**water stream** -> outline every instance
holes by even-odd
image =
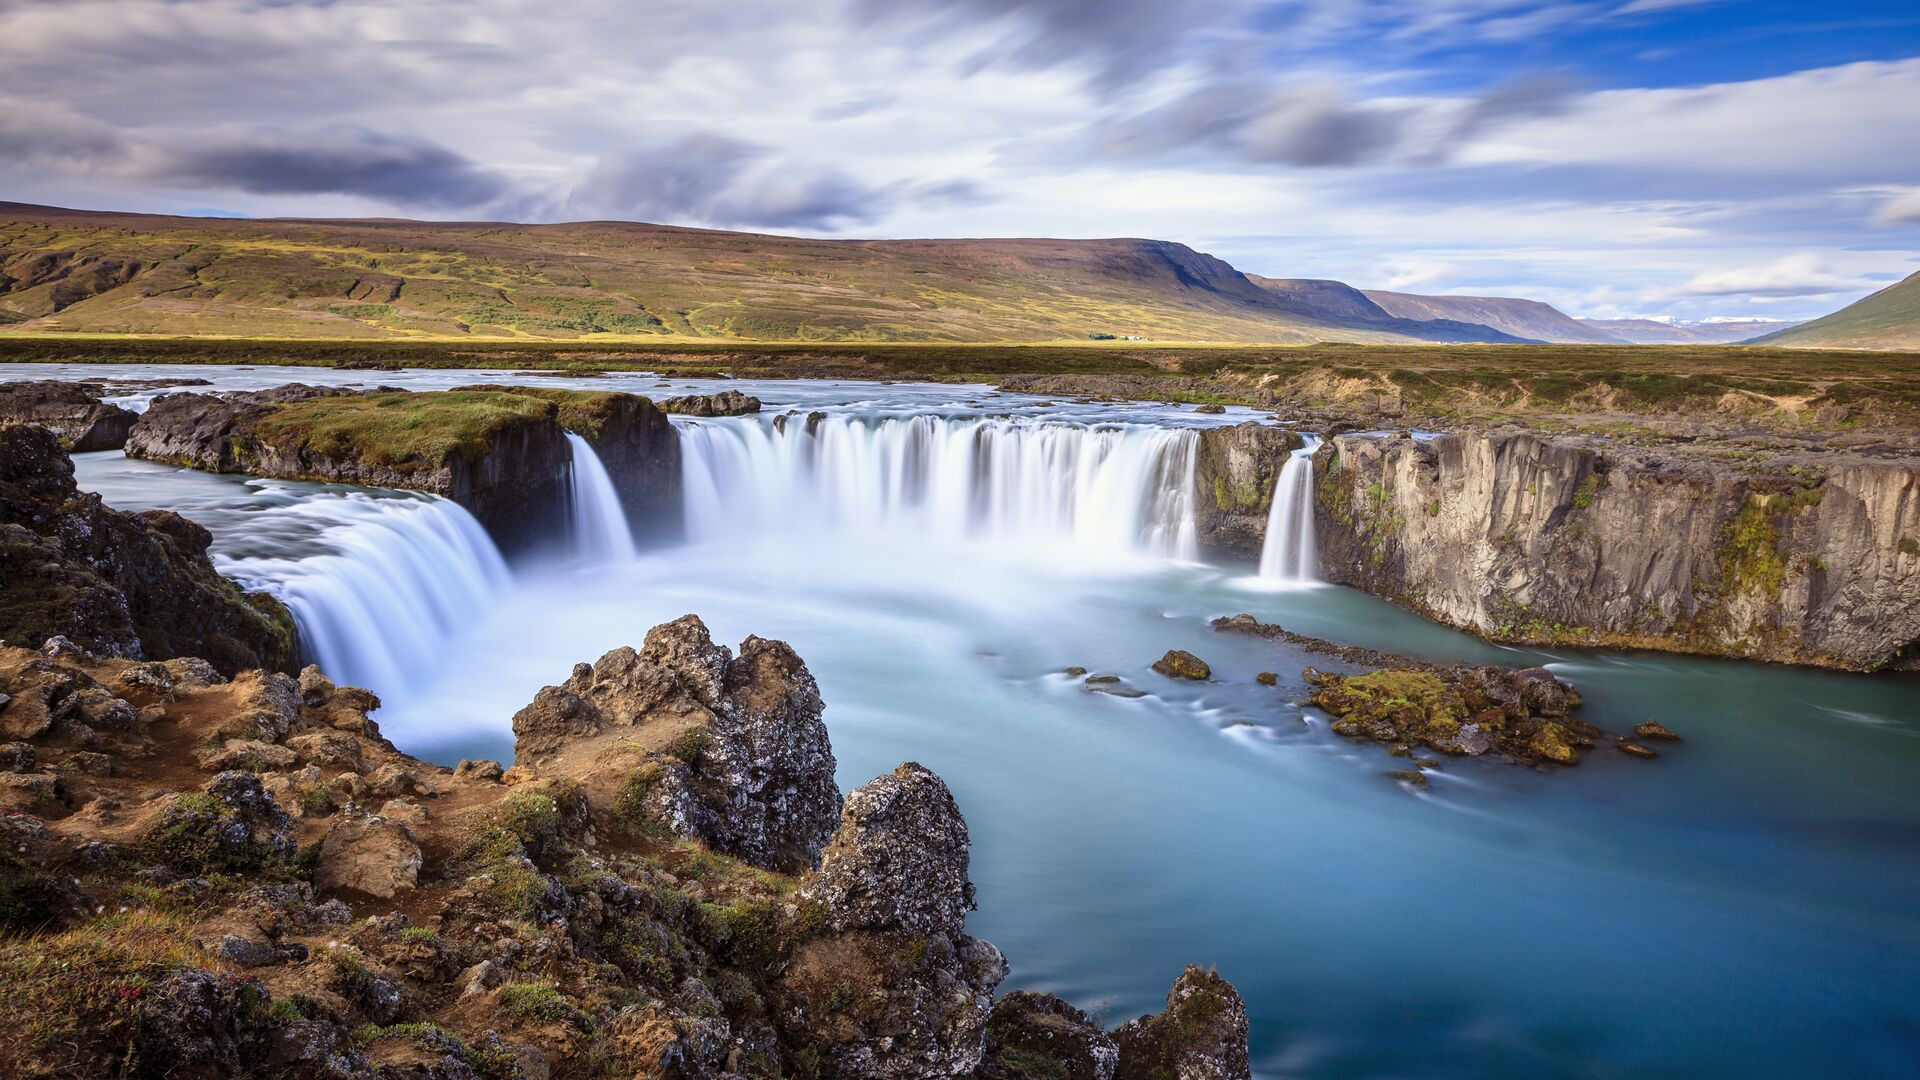
[[[1258,1076],[1912,1076],[1920,1066],[1920,921],[1920,681],[1674,657],[1493,647],[1344,588],[1276,589],[1251,566],[1196,562],[1183,486],[1193,426],[1245,420],[1156,407],[1053,403],[971,387],[729,382],[769,401],[762,416],[683,422],[689,542],[596,563],[572,557],[505,570],[440,500],[198,474],[98,453],[77,458],[81,484],[129,510],[165,504],[209,526],[223,567],[289,596],[306,626],[338,610],[342,637],[309,634],[334,676],[383,694],[382,729],[405,749],[439,760],[510,754],[509,718],[540,687],[663,620],[698,611],[722,642],[757,634],[790,640],[818,677],[845,788],[914,758],[947,778],[969,820],[980,906],[969,925],[1013,960],[1007,986],[1052,990],[1115,1021],[1157,1008],[1184,963],[1216,964],[1247,997]],[[1449,759],[1415,792],[1386,776],[1406,763],[1332,735],[1304,699],[1303,667],[1328,661],[1279,644],[1214,634],[1206,620],[1244,610],[1307,634],[1439,660],[1548,665],[1583,692],[1588,720],[1616,732],[1656,716],[1686,737],[1650,763],[1607,752],[1559,773]],[[1188,648],[1213,664],[1213,682],[1177,683],[1148,670],[1167,648]],[[1300,471],[1275,489],[1281,539],[1300,536]],[[379,382],[419,387],[482,381],[475,372],[377,373]],[[354,374],[203,369],[207,377],[276,383]],[[1088,692],[1066,666],[1116,674],[1142,698]],[[1313,573],[1298,539],[1270,554],[1280,577]],[[652,376],[579,382],[582,386],[660,392]],[[165,368],[76,371],[144,377]],[[672,379],[674,393],[717,387]]]
[[[1276,480],[1259,566],[1259,576],[1272,581],[1307,583],[1316,581],[1318,568],[1314,531],[1312,477],[1312,456],[1322,441],[1309,436],[1304,445],[1290,456]]]
[[[588,562],[601,563],[631,559],[636,551],[628,519],[608,471],[591,445],[579,435],[569,432],[567,438],[571,451],[570,527],[576,553]]]

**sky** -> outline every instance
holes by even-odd
[[[1177,240],[1267,276],[1337,278],[1365,288],[1534,297],[1581,316],[1811,318],[1920,270],[1920,0],[473,0],[0,0],[0,200],[165,213],[556,221],[612,218],[821,236],[1135,236]]]

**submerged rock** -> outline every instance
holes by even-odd
[[[1427,746],[1450,754],[1476,756],[1496,751],[1523,763],[1577,764],[1580,750],[1592,746],[1600,731],[1571,715],[1580,703],[1578,692],[1540,667],[1515,671],[1490,666],[1421,669],[1391,668],[1360,675],[1327,674],[1308,667],[1303,674],[1314,691],[1310,701],[1333,717],[1332,729],[1338,734],[1392,745]]]
[[[1670,741],[1679,741],[1680,737],[1658,721],[1650,720],[1635,727],[1634,734],[1640,738]]]
[[[1210,667],[1202,660],[1193,654],[1182,650],[1170,650],[1159,660],[1152,665],[1152,670],[1168,677],[1196,681],[1204,681],[1211,677]]]

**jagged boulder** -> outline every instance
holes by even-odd
[[[281,603],[264,594],[246,593],[216,572],[207,554],[212,539],[205,529],[167,510],[130,514],[106,508],[98,495],[77,490],[72,463],[51,432],[36,426],[0,426],[0,640],[33,647],[62,634],[90,654],[134,659],[198,656],[226,674],[249,668],[290,669],[294,652],[293,619]]]
[[[1119,1051],[1116,1080],[1250,1080],[1251,1075],[1247,1045],[1249,1025],[1244,1003],[1233,986],[1219,974],[1190,965],[1170,988],[1165,1012],[1128,1021],[1112,1035]]]
[[[517,763],[540,771],[567,771],[571,745],[620,729],[622,743],[652,743],[644,801],[653,816],[679,835],[701,840],[756,865],[790,872],[812,867],[833,829],[839,804],[832,749],[821,715],[823,707],[817,685],[804,664],[785,643],[752,637],[742,643],[739,656],[714,643],[704,623],[690,615],[650,630],[640,651],[626,646],[609,652],[593,665],[578,664],[565,684],[543,688],[513,719]],[[594,760],[577,763],[590,772]]]
[[[116,449],[123,446],[139,414],[101,401],[104,388],[97,384],[47,380],[0,383],[0,424],[27,424],[47,428],[55,434],[63,448],[72,453]]]
[[[946,785],[935,773],[910,761],[849,794],[841,813],[839,829],[822,855],[820,869],[806,880],[801,893],[824,906],[826,925],[836,930],[872,930],[955,935],[961,932],[967,912],[974,908],[973,888],[968,878],[969,846],[968,830]]]

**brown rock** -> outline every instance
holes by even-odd
[[[1635,727],[1634,734],[1640,738],[1673,741],[1679,741],[1680,737],[1658,721],[1650,720]]]
[[[1191,966],[1173,983],[1164,1012],[1130,1021],[1113,1032],[1120,1056],[1115,1080],[1161,1080],[1167,1076],[1183,1080],[1251,1080],[1247,1043],[1249,1026],[1244,1004],[1232,985],[1216,973]]]
[[[1167,677],[1196,681],[1204,681],[1210,678],[1211,672],[1207,663],[1191,653],[1181,650],[1170,650],[1160,660],[1151,665],[1153,670]]]
[[[320,847],[314,875],[315,888],[325,891],[351,890],[386,899],[416,886],[423,856],[411,830],[401,822],[376,817],[354,816],[342,818],[329,830]]]

